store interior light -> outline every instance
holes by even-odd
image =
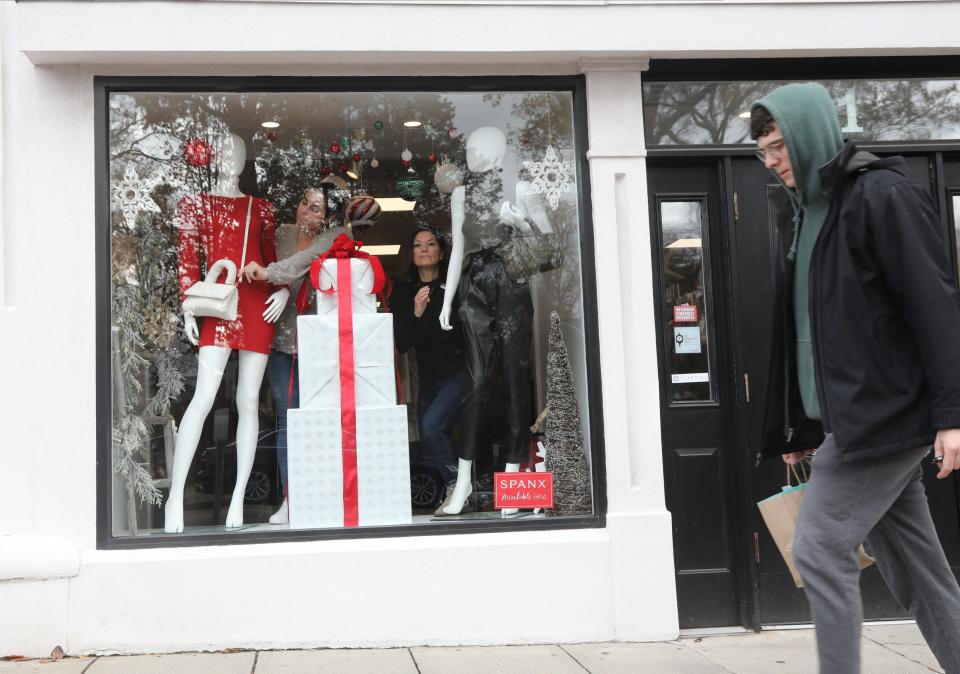
[[[413,128],[421,126],[423,124],[419,121],[415,120],[411,120],[403,123],[404,126],[409,128]]]
[[[345,172],[347,176],[353,180],[358,180],[359,176],[352,170],[348,170]]]
[[[387,244],[383,245],[365,245],[360,248],[360,251],[373,255],[385,256],[394,255],[398,255],[401,247],[400,244]]]
[[[666,246],[667,249],[690,248],[702,248],[702,240],[699,238],[682,238]]]
[[[751,117],[751,113],[750,111],[747,111],[739,113],[738,117],[743,118],[749,118]]]
[[[272,129],[277,128],[281,125],[275,121],[265,121],[261,123],[262,128]]]
[[[380,206],[381,210],[385,212],[390,211],[399,211],[403,212],[412,211],[416,205],[416,201],[410,201],[397,197],[375,197],[375,199]]]

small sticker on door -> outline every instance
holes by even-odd
[[[674,327],[674,334],[675,354],[698,354],[702,352],[700,333],[700,327]]]
[[[709,382],[709,373],[705,372],[700,373],[689,373],[673,374],[671,377],[671,383],[675,384],[694,383],[702,383]]]
[[[692,322],[698,322],[698,309],[696,305],[687,303],[680,305],[674,305],[673,310],[674,317],[673,319],[675,323]]]

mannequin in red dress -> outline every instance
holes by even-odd
[[[235,322],[203,317],[198,330],[197,317],[184,313],[185,334],[191,343],[199,346],[197,383],[194,395],[180,423],[176,441],[170,491],[165,508],[165,531],[169,533],[183,532],[183,489],[204,422],[212,407],[226,364],[233,349],[239,350],[239,373],[236,400],[239,420],[236,436],[237,460],[237,478],[226,520],[227,528],[242,526],[245,487],[253,465],[259,431],[258,405],[260,389],[274,333],[274,324],[289,299],[289,289],[273,289],[267,283],[242,281],[238,285],[238,314]],[[246,160],[245,146],[241,138],[232,134],[225,138],[215,157],[218,161],[218,182],[210,193],[184,197],[178,206],[179,226],[179,282],[181,295],[200,278],[200,251],[208,266],[226,256],[240,268],[248,206],[252,203],[245,262],[254,261],[264,265],[276,260],[273,207],[269,202],[242,194],[237,184]]]

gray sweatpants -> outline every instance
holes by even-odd
[[[920,461],[931,450],[927,447],[876,459],[842,463],[832,436],[828,434],[813,460],[809,485],[801,508],[793,549],[794,560],[805,585],[814,620],[821,674],[858,674],[860,670],[860,641],[863,612],[859,585],[858,546],[865,541],[893,595],[915,618],[924,637],[946,674],[960,674],[960,589],[948,565],[934,527],[921,481]]]

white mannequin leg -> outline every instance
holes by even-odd
[[[505,466],[505,472],[511,473],[515,472],[519,472],[520,463],[507,463]],[[517,513],[519,509],[517,508],[506,508],[501,510],[501,516],[504,517],[512,515]]]
[[[226,528],[234,528],[242,526],[245,489],[253,466],[259,432],[259,418],[258,411],[260,390],[269,355],[241,349],[239,357],[239,371],[236,401],[238,412],[238,420],[236,449],[237,461],[237,479],[226,518]]]
[[[183,489],[194,454],[206,419],[212,407],[221,382],[224,370],[232,350],[226,347],[212,346],[204,346],[199,349],[197,382],[194,395],[180,422],[176,440],[170,490],[165,507],[165,532],[170,533],[181,533],[183,529]]]
[[[461,459],[458,460],[458,469],[457,478],[454,489],[447,503],[441,507],[442,513],[448,515],[455,515],[460,513],[472,491],[472,460]]]

